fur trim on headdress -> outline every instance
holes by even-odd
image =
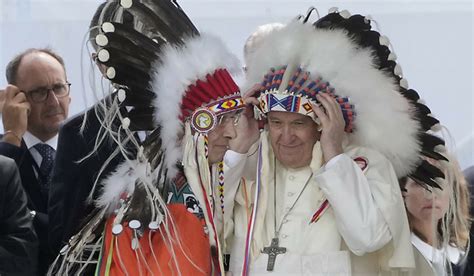
[[[217,69],[225,68],[231,73],[237,74],[242,71],[237,57],[229,52],[223,42],[216,37],[204,33],[200,36],[188,38],[184,43],[184,46],[166,45],[162,52],[163,59],[153,66],[152,89],[157,94],[153,104],[156,110],[154,117],[156,124],[161,125],[161,132],[162,144],[165,150],[165,165],[168,170],[168,177],[174,177],[177,171],[175,167],[176,163],[182,158],[181,139],[184,130],[183,123],[180,118],[181,114],[181,103],[189,85],[195,84],[198,79],[202,79],[208,74],[212,73]]]
[[[398,176],[403,176],[410,172],[416,165],[420,148],[417,138],[419,124],[414,119],[411,108],[408,102],[398,91],[394,80],[376,67],[373,54],[368,50],[359,48],[342,30],[325,30],[315,29],[312,25],[299,22],[293,22],[282,29],[271,32],[260,48],[255,50],[249,59],[251,62],[247,65],[248,71],[248,85],[252,85],[257,82],[261,82],[265,73],[272,67],[285,66],[300,66],[305,70],[310,72],[313,78],[319,76],[329,82],[339,96],[348,97],[353,105],[357,115],[354,124],[354,132],[348,135],[351,144],[375,149],[385,155],[392,163]]]
[[[129,161],[125,161],[117,166],[117,168],[107,178],[102,181],[103,190],[101,196],[96,201],[96,206],[100,208],[109,208],[109,211],[114,209],[119,202],[120,199],[124,193],[129,195],[133,193],[137,179],[145,179],[150,176],[147,168],[147,164],[136,160],[131,160]]]

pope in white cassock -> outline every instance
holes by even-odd
[[[233,175],[242,174],[242,180],[237,183],[225,182],[225,231],[227,250],[230,254],[230,271],[236,275],[401,275],[415,266],[407,218],[397,178],[412,170],[418,159],[419,145],[416,137],[419,130],[418,122],[413,115],[410,104],[399,92],[402,84],[386,72],[379,70],[373,54],[369,50],[358,47],[344,31],[333,29],[319,29],[297,20],[269,34],[249,59],[247,76],[249,85],[257,83],[245,102],[254,104],[256,112],[268,121],[257,143],[250,147],[227,152],[225,162],[230,169],[224,173]],[[236,144],[242,143],[247,145],[256,132],[255,122],[247,118],[241,118]]]

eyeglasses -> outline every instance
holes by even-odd
[[[38,103],[46,101],[48,99],[50,89],[54,94],[56,98],[61,98],[66,96],[69,95],[71,83],[67,82],[65,83],[57,83],[55,84],[51,87],[40,87],[36,89],[25,92],[26,95],[34,102]]]
[[[242,112],[240,109],[239,111],[223,115],[219,117],[218,125],[225,125],[230,122],[232,122],[234,126],[238,124]]]

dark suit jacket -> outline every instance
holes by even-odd
[[[35,230],[39,240],[39,248],[38,271],[40,275],[44,274],[48,266],[51,255],[48,246],[48,215],[47,208],[48,200],[47,195],[43,195],[41,191],[39,181],[34,172],[34,166],[38,166],[37,165],[23,140],[20,148],[5,142],[0,142],[0,154],[15,160],[20,173],[20,178],[28,199],[28,208],[35,211],[36,215],[33,222]]]
[[[101,126],[94,110],[92,108],[87,111],[86,127],[81,135],[80,128],[84,118],[84,113],[72,118],[64,124],[60,130],[52,180],[50,187],[50,198],[48,207],[50,216],[49,240],[52,251],[56,255],[72,236],[77,233],[86,217],[94,209],[93,202],[86,202],[87,197],[91,191],[94,183],[103,165],[115,149],[115,145],[109,141],[102,143],[92,156],[80,163],[76,162],[94,150],[94,146]],[[123,159],[122,155],[117,155],[109,164],[101,175],[101,179],[109,174]]]
[[[34,275],[36,270],[38,247],[38,243],[36,235],[33,229],[32,218],[27,207],[27,197],[21,185],[19,173],[14,161],[0,155],[0,253],[0,275]]]

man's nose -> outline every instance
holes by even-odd
[[[285,143],[289,143],[292,141],[294,134],[294,132],[290,125],[286,125],[282,127],[280,140]]]
[[[235,138],[237,134],[236,131],[234,123],[233,124],[232,120],[228,120],[223,127],[224,127],[224,131],[223,136],[227,138],[231,139]]]
[[[53,90],[54,89],[49,89],[48,92],[48,96],[46,101],[48,105],[56,106],[59,105],[59,100],[57,96],[55,94]]]

